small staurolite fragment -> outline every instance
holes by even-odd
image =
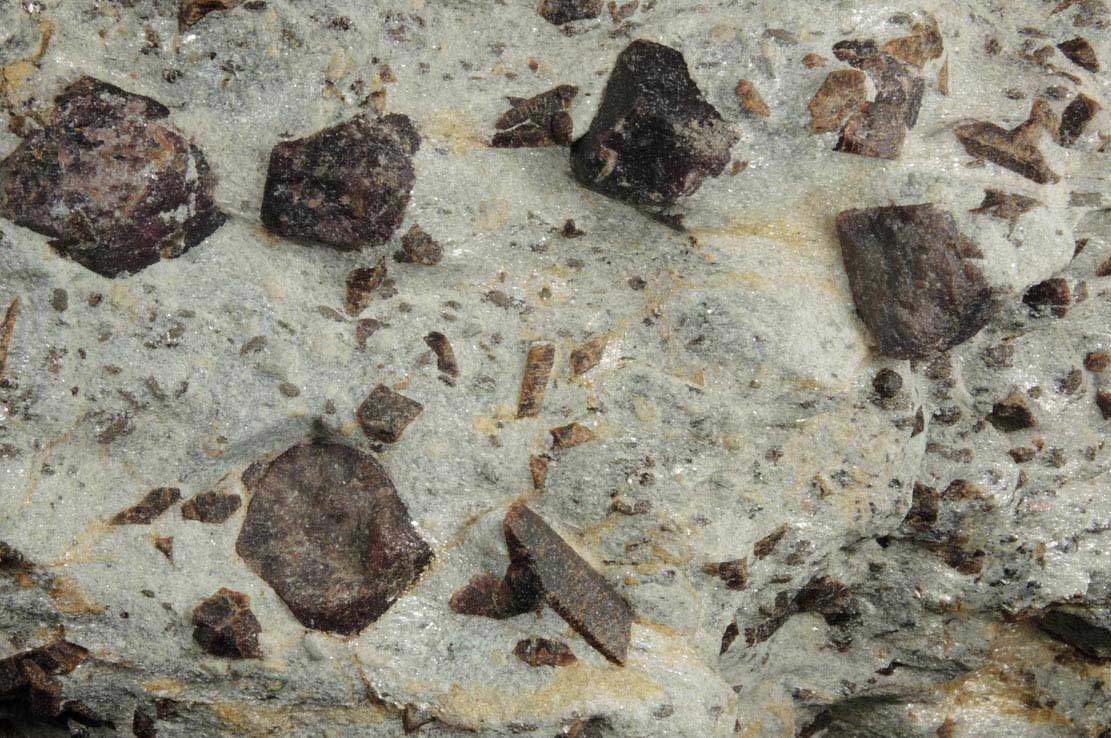
[[[453,378],[459,375],[459,369],[453,348],[448,338],[442,332],[434,331],[427,334],[424,339],[425,343],[435,354],[437,362],[437,369],[449,378]]]
[[[595,437],[594,433],[588,428],[576,422],[575,422],[549,430],[553,440],[553,448],[557,450],[571,448],[592,441]]]
[[[730,160],[730,149],[738,139],[737,134],[705,98],[691,77],[681,52],[647,40],[636,40],[619,55],[604,92],[600,107],[588,131],[571,146],[572,173],[582,185],[613,198],[638,205],[665,206],[696,191],[705,177],[720,175]]]
[[[1056,183],[1061,179],[1049,166],[1038,146],[1043,133],[1056,134],[1057,124],[1045,101],[1039,100],[1034,103],[1029,120],[1008,131],[990,122],[977,121],[957,126],[955,130],[955,135],[970,155],[991,161],[1039,184]]]
[[[71,84],[55,100],[55,108],[44,127],[29,135],[0,165],[0,216],[54,239],[49,243],[60,254],[107,278],[139,271],[163,259],[178,257],[213,233],[226,220],[213,199],[216,178],[202,152],[166,122],[170,110],[154,100],[86,76]]]
[[[839,130],[850,115],[862,108],[867,103],[866,77],[863,72],[856,70],[837,70],[829,72],[808,105],[808,110],[811,117],[811,132],[822,133]]]
[[[211,12],[229,10],[241,4],[244,0],[182,0],[179,13],[179,23],[181,28],[187,28],[195,24]]]
[[[554,25],[561,25],[571,21],[596,18],[601,12],[603,7],[603,0],[540,0],[538,11],[541,16]]]
[[[1098,73],[1101,67],[1094,49],[1085,37],[1077,37],[1057,44],[1059,49],[1072,62],[1090,72]]]
[[[394,254],[395,261],[406,263],[413,263],[428,266],[439,264],[443,256],[443,249],[440,243],[433,238],[417,225],[413,225],[400,239],[402,248]]]
[[[1009,433],[1031,428],[1037,425],[1035,417],[1029,407],[1024,396],[1017,392],[1012,392],[1003,400],[994,404],[992,411],[988,417],[989,422],[1000,431]]]
[[[20,297],[16,296],[11,301],[6,310],[2,321],[0,321],[0,380],[4,379],[4,374],[6,367],[11,339],[14,333],[20,311],[21,303]]]
[[[176,488],[163,487],[151,490],[135,505],[119,512],[110,521],[112,525],[145,525],[149,524],[181,499],[180,489]]]
[[[574,348],[571,352],[569,360],[573,375],[577,377],[589,371],[599,364],[608,341],[607,336],[602,336]]]
[[[70,674],[88,658],[88,651],[80,646],[57,638],[43,646],[19,652],[0,659],[0,713],[7,713],[6,708],[14,708],[15,715],[24,712],[33,720],[64,727],[71,727],[70,735],[80,735],[84,726],[96,727],[104,724],[81,702],[63,699],[63,683],[57,677]],[[9,724],[0,719],[0,727]]]
[[[345,309],[348,314],[354,316],[359,314],[370,304],[374,292],[381,286],[387,275],[387,269],[384,258],[380,258],[373,267],[359,267],[352,270],[348,273],[345,283]]]
[[[1023,295],[1023,303],[1037,311],[1047,310],[1056,317],[1065,317],[1072,299],[1071,289],[1067,279],[1060,277],[1054,277],[1031,286]]]
[[[532,637],[518,641],[514,649],[514,654],[522,661],[532,667],[548,666],[553,667],[565,666],[575,662],[576,658],[568,645],[561,642],[538,637]]]
[[[226,588],[222,588],[214,594],[200,603],[193,611],[194,639],[206,652],[221,657],[238,659],[262,657],[258,642],[258,635],[262,631],[258,621],[250,609],[249,596]]]
[[[554,344],[546,342],[536,342],[529,347],[526,357],[524,372],[520,388],[517,409],[517,418],[535,417],[539,415],[542,407],[551,371],[554,363],[555,349]]]
[[[1097,101],[1083,93],[1079,93],[1074,100],[1070,102],[1063,112],[1058,130],[1058,139],[1062,146],[1071,146],[1083,134],[1091,120],[1099,113],[1101,107]]]
[[[498,131],[492,139],[491,146],[503,148],[537,147],[554,145],[565,146],[571,144],[573,123],[568,110],[579,90],[574,85],[560,85],[530,98],[508,97],[511,108],[494,123]]]
[[[218,490],[210,490],[201,493],[184,503],[181,508],[182,515],[184,519],[214,524],[223,523],[235,513],[241,505],[241,498],[237,494],[222,492]]]
[[[842,42],[834,47],[835,55],[867,73],[874,83],[877,91],[875,100],[865,103],[846,122],[835,150],[843,152],[884,159],[897,159],[901,153],[907,130],[916,124],[926,83],[912,68],[887,52],[871,52],[871,48],[844,47]]]
[[[903,386],[903,379],[899,373],[889,368],[883,368],[877,373],[873,379],[873,389],[880,398],[885,399],[890,399],[896,396]]]
[[[742,108],[751,115],[762,117],[770,117],[771,113],[770,109],[765,102],[754,85],[749,80],[741,79],[736,86],[735,91]]]
[[[387,443],[393,443],[399,440],[407,427],[423,411],[423,406],[418,402],[406,397],[379,383],[370,393],[356,411],[356,418],[365,434],[372,439]]]
[[[720,579],[728,589],[739,591],[743,590],[747,584],[749,574],[747,560],[742,558],[705,564],[702,568],[703,573]]]
[[[998,305],[980,269],[970,261],[981,256],[975,246],[959,232],[951,215],[929,203],[843,211],[837,216],[836,227],[856,309],[878,345],[881,354],[894,358],[923,358],[965,342],[985,326]]]
[[[378,619],[418,578],[432,559],[432,552],[413,527],[408,511],[382,467],[372,457],[340,444],[296,444],[272,461],[252,487],[252,495],[235,550],[259,576],[267,582],[305,627],[346,634],[356,633]]]
[[[415,181],[412,157],[420,146],[420,137],[407,115],[392,114],[378,119],[361,116],[301,139],[279,143],[271,153],[261,211],[262,222],[272,232],[288,238],[325,244],[340,250],[355,250],[384,243],[400,225]]]
[[[985,190],[983,202],[976,208],[971,210],[972,213],[986,215],[1002,220],[1008,221],[1012,233],[1019,218],[1026,213],[1042,204],[1039,200],[1026,196],[991,188]]]

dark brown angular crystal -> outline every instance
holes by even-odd
[[[325,244],[341,250],[355,250],[384,243],[401,223],[416,178],[411,158],[419,148],[420,137],[408,117],[397,113],[376,119],[361,116],[301,139],[280,143],[272,150],[260,214],[263,224],[274,233],[294,239]]]
[[[636,40],[619,55],[604,92],[600,107],[587,133],[571,146],[572,173],[582,185],[616,199],[639,205],[666,205],[697,190],[705,176],[718,176],[730,161],[730,151],[738,135],[704,97],[689,74],[686,62],[679,51],[650,41]]]
[[[961,343],[976,334],[993,315],[997,305],[980,269],[969,260],[981,256],[973,244],[960,234],[951,215],[929,203],[843,211],[838,215],[836,225],[844,262],[857,311],[872,334],[882,354],[894,358],[923,358]]]
[[[338,444],[303,444],[294,446],[269,463],[252,487],[253,494],[235,549],[257,575],[267,582],[302,624],[310,628],[347,634],[358,632],[379,618],[416,579],[432,559],[432,552],[414,529],[406,508],[383,469],[372,457]]]
[[[193,611],[194,639],[206,652],[218,656],[238,659],[262,657],[257,638],[262,629],[250,608],[248,596],[226,588],[222,588],[214,594],[200,603]]]
[[[603,6],[603,0],[540,0],[538,11],[540,15],[554,25],[561,25],[570,21],[594,18],[600,14]]]
[[[67,87],[55,100],[55,109],[44,128],[31,134],[0,164],[0,216],[52,238],[51,245],[62,255],[107,278],[136,272],[164,258],[174,258],[200,243],[226,220],[213,199],[215,178],[202,152],[163,120],[170,114],[167,108],[154,100],[85,76]]]

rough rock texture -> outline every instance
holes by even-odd
[[[174,258],[200,243],[225,221],[214,200],[215,176],[199,148],[163,121],[171,113],[163,104],[91,77],[83,77],[67,86],[55,99],[55,108],[42,128],[28,135],[0,164],[0,216],[52,238],[51,245],[63,255],[106,277],[139,271],[163,258]]]
[[[1110,625],[1111,215],[1108,75],[1072,64],[1056,44],[1084,36],[1106,70],[1111,53],[1106,2],[879,0],[774,2],[618,0],[595,17],[554,27],[538,14],[539,1],[251,0],[180,30],[178,0],[31,0],[0,3],[0,159],[43,126],[59,91],[84,74],[164,103],[176,130],[206,153],[225,224],[180,258],[161,261],[126,279],[106,279],[46,246],[50,238],[0,219],[0,542],[0,661],[63,640],[88,650],[83,663],[55,679],[65,714],[36,719],[24,697],[0,701],[0,735],[23,738],[128,737],[137,709],[153,719],[158,738],[975,738],[1101,738],[1111,724],[1110,665],[1098,656]],[[308,629],[234,547],[269,460],[308,440],[346,445],[376,458],[435,558],[379,618],[351,636]],[[525,99],[564,84],[580,88],[568,112],[580,136],[597,113],[614,59],[638,37],[682,51],[692,81],[740,137],[723,172],[668,207],[686,226],[681,234],[575,182],[565,149],[489,147],[507,95]],[[933,202],[984,255],[975,261],[1001,306],[976,336],[924,360],[887,359],[856,312],[836,230],[838,212]],[[422,136],[409,206],[388,242],[358,253],[307,247],[267,231],[258,219],[272,147],[357,117],[404,112]],[[505,582],[504,515],[516,501],[534,511],[635,610],[625,666],[610,663],[549,606],[498,619],[456,613],[451,596],[484,571]],[[808,105],[830,71],[860,71],[832,54],[843,39],[870,39],[925,81],[921,108],[896,160],[834,152],[841,130],[813,134]],[[1082,93],[1102,106],[1068,148],[1043,133],[1037,148],[1060,181],[1041,184],[964,149],[954,128],[982,120],[1012,131],[1042,98],[1057,117]],[[193,639],[192,610],[223,587],[250,597],[262,658],[229,659],[205,653]],[[153,487],[238,494],[245,504],[222,525],[189,521],[176,504],[146,525],[107,525]],[[380,383],[424,408],[392,445],[364,435],[354,412]],[[556,347],[543,402],[536,417],[515,417],[527,353],[537,343]],[[386,255],[390,272],[358,317],[345,313],[345,277]],[[513,650],[531,638],[566,643],[577,659],[566,667],[528,666]],[[415,223],[443,245],[436,267],[390,259]],[[915,36],[928,57],[928,13],[938,22],[943,54],[916,67],[889,42]],[[1037,424],[1007,432],[987,419],[1014,391]],[[459,370],[449,386],[424,339],[432,331],[449,338]],[[1069,305],[1023,303],[1030,288],[1058,278],[1069,285]],[[738,79],[751,81],[773,115],[744,114],[734,93]],[[578,422],[594,440],[553,451],[550,430]],[[576,364],[574,351],[604,337],[605,350]],[[53,710],[53,683],[40,679],[37,703]],[[903,380],[894,396],[875,379],[885,369]]]

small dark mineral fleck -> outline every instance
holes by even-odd
[[[578,88],[571,85],[561,85],[531,98],[508,97],[511,108],[496,121],[495,126],[498,131],[493,138],[491,146],[506,148],[533,147],[556,145],[566,146],[570,144],[573,124],[568,111],[573,100],[578,92]]]
[[[1035,417],[1029,408],[1023,395],[1017,392],[1013,392],[1002,401],[994,404],[992,412],[988,416],[989,422],[999,430],[1005,432],[1013,432],[1031,428],[1036,425]]]
[[[761,539],[754,544],[754,554],[757,559],[763,559],[770,555],[775,549],[778,544],[788,531],[790,526],[783,524],[770,534]]]
[[[149,524],[182,498],[179,488],[162,487],[154,489],[147,493],[139,503],[116,514],[110,521],[112,525],[122,525]]]
[[[742,79],[736,84],[735,92],[741,104],[742,109],[751,115],[762,117],[770,117],[771,111],[753,84],[749,80]]]
[[[856,308],[876,341],[882,354],[895,358],[923,358],[959,344],[975,335],[988,321],[998,306],[981,272],[969,259],[980,255],[976,247],[958,232],[951,214],[927,204],[842,211],[837,218],[837,230]]]
[[[411,158],[420,146],[420,137],[407,116],[393,113],[377,120],[361,116],[301,139],[279,143],[272,151],[265,185],[261,215],[263,224],[276,234],[294,239],[324,243],[342,251],[383,244],[401,223],[416,178]]]
[[[386,324],[376,319],[367,318],[358,320],[356,327],[356,339],[358,347],[360,351],[365,351],[367,340],[377,331],[386,326]]]
[[[565,238],[577,238],[587,234],[586,232],[578,228],[574,220],[572,219],[568,219],[560,230],[560,234]]]
[[[1022,299],[1025,304],[1034,309],[1050,308],[1055,317],[1063,317],[1067,312],[1067,307],[1071,301],[1071,290],[1067,279],[1059,277],[1054,277],[1043,281],[1030,287],[1024,294]]]
[[[884,399],[889,399],[894,397],[901,390],[903,383],[901,375],[897,372],[888,368],[879,370],[873,379],[873,388],[877,395]]]
[[[557,450],[565,449],[577,446],[592,441],[595,437],[593,432],[588,428],[576,422],[575,422],[549,430],[553,440],[553,448]]]
[[[1099,112],[1101,107],[1097,101],[1081,92],[1064,110],[1058,131],[1058,137],[1062,146],[1072,146],[1086,129],[1088,124]]]
[[[52,238],[51,245],[61,254],[106,277],[138,271],[164,258],[176,258],[205,239],[225,221],[212,196],[216,180],[202,152],[162,120],[170,114],[166,107],[147,97],[133,94],[87,76],[71,84],[55,99],[56,107],[45,127],[29,135],[0,165],[0,216]]]
[[[239,495],[215,490],[210,490],[197,495],[183,504],[181,508],[183,518],[200,522],[217,524],[225,522],[229,518],[241,507],[241,499]]]
[[[913,487],[912,503],[904,521],[907,526],[917,531],[927,531],[937,522],[939,507],[940,494],[937,490],[917,482]]]
[[[419,576],[432,559],[432,552],[415,531],[406,508],[383,469],[372,457],[338,444],[298,444],[273,460],[252,488],[253,492],[235,550],[258,575],[267,582],[305,627],[351,635],[378,619]]]
[[[542,408],[549,378],[554,363],[555,349],[554,344],[546,342],[538,342],[530,345],[526,357],[524,372],[520,388],[517,409],[517,418],[534,417],[538,416]]]
[[[1111,392],[1107,391],[1099,391],[1096,396],[1096,403],[1101,413],[1104,420],[1111,420]]]
[[[571,21],[596,18],[601,12],[603,7],[603,0],[541,0],[538,10],[539,14],[554,25],[561,25]]]
[[[1101,373],[1106,371],[1111,365],[1111,353],[1104,351],[1095,351],[1087,353],[1084,362],[1084,368],[1093,373]]]
[[[373,267],[363,267],[352,269],[346,277],[345,308],[348,315],[354,316],[359,314],[370,304],[374,291],[380,287],[387,275],[387,269],[384,257],[379,259]]]
[[[182,0],[179,13],[179,24],[182,29],[187,28],[195,24],[211,12],[229,10],[241,4],[244,0]]]
[[[514,649],[514,654],[522,661],[532,667],[548,666],[553,667],[565,666],[575,662],[576,658],[568,645],[561,642],[538,637],[532,637],[518,641]]]
[[[666,205],[697,190],[705,176],[719,176],[730,161],[730,149],[739,138],[730,126],[704,97],[690,76],[681,52],[646,40],[636,40],[619,55],[604,92],[599,109],[587,133],[571,146],[572,171],[580,183],[609,197],[640,205]]]
[[[1098,73],[1101,67],[1095,51],[1088,40],[1083,37],[1077,37],[1057,44],[1060,50],[1070,61],[1090,72]]]
[[[174,537],[155,537],[153,540],[154,547],[170,561],[173,562],[174,541]]]
[[[56,288],[52,290],[50,303],[52,308],[59,313],[64,312],[68,307],[68,292],[63,288]]]
[[[988,122],[977,121],[957,126],[954,133],[969,155],[982,159],[987,159],[998,165],[1015,172],[1039,184],[1056,183],[1061,179],[1049,166],[1038,146],[1042,132],[1056,134],[1057,125],[1051,125],[1050,113],[1042,100],[1037,100],[1034,105],[1029,119],[1010,131]]]
[[[543,454],[538,456],[531,456],[529,462],[529,468],[534,490],[541,491],[545,489],[550,459]]]
[[[1002,190],[987,188],[984,194],[984,199],[977,208],[970,210],[971,213],[988,215],[995,218],[1009,222],[1010,230],[1013,231],[1020,217],[1034,208],[1043,205],[1040,201],[1023,195],[1006,192]]]
[[[394,391],[385,385],[379,384],[370,393],[356,411],[356,417],[364,433],[372,439],[388,443],[393,443],[400,439],[407,426],[422,412],[423,408],[421,404]]]
[[[628,604],[599,573],[591,567],[553,530],[534,512],[518,502],[509,508],[503,523],[506,542],[511,561],[528,573],[527,580],[538,585],[546,602],[594,647],[610,660],[622,666],[625,662],[630,638],[633,612]]]
[[[443,250],[441,245],[417,225],[413,225],[406,233],[400,237],[402,249],[396,252],[394,256],[396,261],[404,263],[413,263],[428,266],[433,266],[441,262],[443,254]]]
[[[451,343],[443,333],[437,332],[431,332],[424,337],[425,343],[435,354],[437,358],[437,369],[450,377],[457,377],[459,369]]]
[[[0,321],[0,380],[3,380],[9,353],[10,342],[13,335],[20,311],[21,299],[17,296],[11,300],[6,310],[3,321]]]
[[[250,609],[248,596],[222,587],[218,592],[201,602],[193,611],[194,639],[206,652],[218,656],[237,659],[262,657],[257,640],[261,627]]]
[[[727,588],[738,591],[743,590],[747,584],[748,576],[748,567],[746,558],[705,564],[702,568],[703,573],[718,578],[723,581]]]
[[[570,365],[574,376],[580,376],[598,365],[601,359],[608,341],[607,337],[602,336],[577,347],[572,350],[570,357]]]
[[[811,117],[811,132],[822,133],[839,130],[849,116],[864,106],[867,100],[866,81],[864,73],[858,70],[838,70],[829,72],[807,107]]]
[[[508,576],[501,577],[490,573],[475,575],[467,585],[454,592],[448,604],[454,613],[465,615],[504,619],[525,613],[537,607],[537,593],[530,588],[523,592],[516,591],[511,585],[512,579]]]

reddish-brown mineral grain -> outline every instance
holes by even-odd
[[[244,0],[182,0],[179,13],[179,24],[182,29],[187,28],[195,24],[211,12],[229,10],[241,4]]]
[[[387,270],[384,258],[380,258],[373,267],[361,267],[351,270],[346,277],[345,308],[348,315],[354,316],[359,314],[370,304],[374,291],[378,289],[386,278]]]
[[[864,73],[858,70],[838,70],[829,72],[807,107],[811,117],[811,132],[822,133],[839,130],[847,118],[866,104],[867,96]]]
[[[738,139],[733,129],[704,97],[691,77],[681,52],[646,40],[636,40],[619,55],[589,130],[571,146],[572,173],[582,185],[613,198],[638,205],[666,205],[696,191],[705,177],[720,175],[731,159],[730,149]]]
[[[454,351],[450,342],[444,334],[434,331],[426,335],[424,339],[426,345],[433,351],[437,359],[437,370],[450,377],[457,377],[459,370]]]
[[[1085,37],[1077,37],[1058,44],[1059,49],[1072,62],[1088,71],[1095,73],[1100,72],[1100,64],[1094,49]]]
[[[599,364],[607,344],[607,338],[602,336],[573,349],[570,356],[570,365],[574,376],[580,376]]]
[[[980,256],[974,245],[958,232],[952,216],[930,204],[847,210],[838,215],[836,225],[844,262],[857,311],[872,334],[882,354],[894,358],[922,358],[950,348],[972,337],[988,322],[997,307],[992,292],[979,269],[968,260]]]
[[[280,143],[272,151],[264,190],[261,216],[263,224],[274,233],[288,238],[325,244],[341,250],[354,250],[384,243],[400,225],[416,178],[411,158],[420,146],[420,137],[408,117],[397,113],[376,119],[361,116],[302,139]]]
[[[576,658],[568,645],[561,642],[538,637],[533,637],[518,641],[513,653],[522,661],[532,667],[548,666],[553,667],[565,666],[575,662]]]
[[[770,109],[753,84],[749,80],[741,79],[736,86],[735,92],[741,104],[742,109],[751,115],[762,117],[770,117],[771,113]]]
[[[1056,132],[1048,127],[1049,112],[1043,101],[1035,101],[1029,120],[1009,131],[989,122],[977,121],[957,126],[954,131],[957,138],[971,156],[991,161],[1039,184],[1056,183],[1061,179],[1049,166],[1038,146],[1041,133]]]
[[[510,584],[515,579],[509,575],[499,576],[489,573],[475,575],[465,586],[454,592],[448,603],[453,612],[464,615],[488,617],[494,619],[503,619],[516,616],[535,609],[538,603],[538,597],[534,588],[529,588],[522,592],[514,589]]]
[[[372,457],[338,444],[301,444],[292,447],[271,462],[252,488],[253,493],[235,549],[252,570],[270,585],[299,621],[308,628],[347,634],[358,632],[377,619],[415,582],[432,558],[432,552],[415,530],[405,507],[384,470]]]
[[[1058,137],[1062,146],[1072,146],[1085,131],[1089,123],[1099,112],[1101,107],[1097,101],[1081,92],[1064,110],[1058,131]]]
[[[601,12],[603,7],[603,0],[540,0],[538,11],[541,16],[554,25],[561,25],[571,21],[596,18]]]
[[[424,410],[421,404],[394,391],[385,385],[379,384],[371,392],[356,411],[356,418],[365,434],[372,439],[387,443],[392,443],[398,441],[409,424]]]
[[[987,419],[1001,432],[1014,432],[1031,428],[1037,425],[1036,420],[1023,395],[1017,392],[1012,392],[1007,398],[994,404],[993,409]]]
[[[182,498],[179,488],[155,488],[149,492],[135,505],[116,514],[110,521],[112,525],[145,525],[149,524]]]
[[[214,524],[223,523],[235,513],[241,506],[241,499],[239,495],[215,490],[210,490],[197,495],[183,504],[181,508],[182,515],[185,519]]]
[[[59,253],[108,278],[140,270],[164,258],[176,258],[202,241],[225,221],[213,198],[215,178],[202,152],[164,121],[169,109],[155,101],[86,76],[70,85],[55,100],[56,106],[45,127],[29,135],[0,165],[0,216],[54,239],[50,243]]]
[[[517,409],[517,418],[535,417],[539,415],[545,396],[550,373],[554,363],[555,347],[552,343],[532,343],[527,353],[524,372],[520,388]]]
[[[703,573],[721,579],[727,588],[737,591],[743,590],[747,584],[748,574],[747,559],[741,558],[732,560],[706,564],[702,568]]]
[[[578,91],[577,87],[570,85],[560,85],[550,90],[530,98],[508,97],[511,108],[496,121],[495,127],[498,131],[492,141],[492,146],[506,148],[532,147],[556,145],[569,145],[571,141],[572,122],[568,110]]]
[[[570,448],[587,443],[593,440],[595,436],[593,432],[588,428],[576,422],[575,422],[549,430],[553,440],[553,448],[557,450]]]
[[[193,611],[194,639],[206,652],[217,656],[236,659],[262,658],[257,639],[261,628],[249,605],[249,599],[245,594],[222,588],[214,594],[199,604]]]
[[[413,263],[428,266],[434,266],[442,261],[443,249],[441,245],[417,225],[413,225],[401,238],[402,249],[396,252],[394,256],[396,261],[404,263]]]

